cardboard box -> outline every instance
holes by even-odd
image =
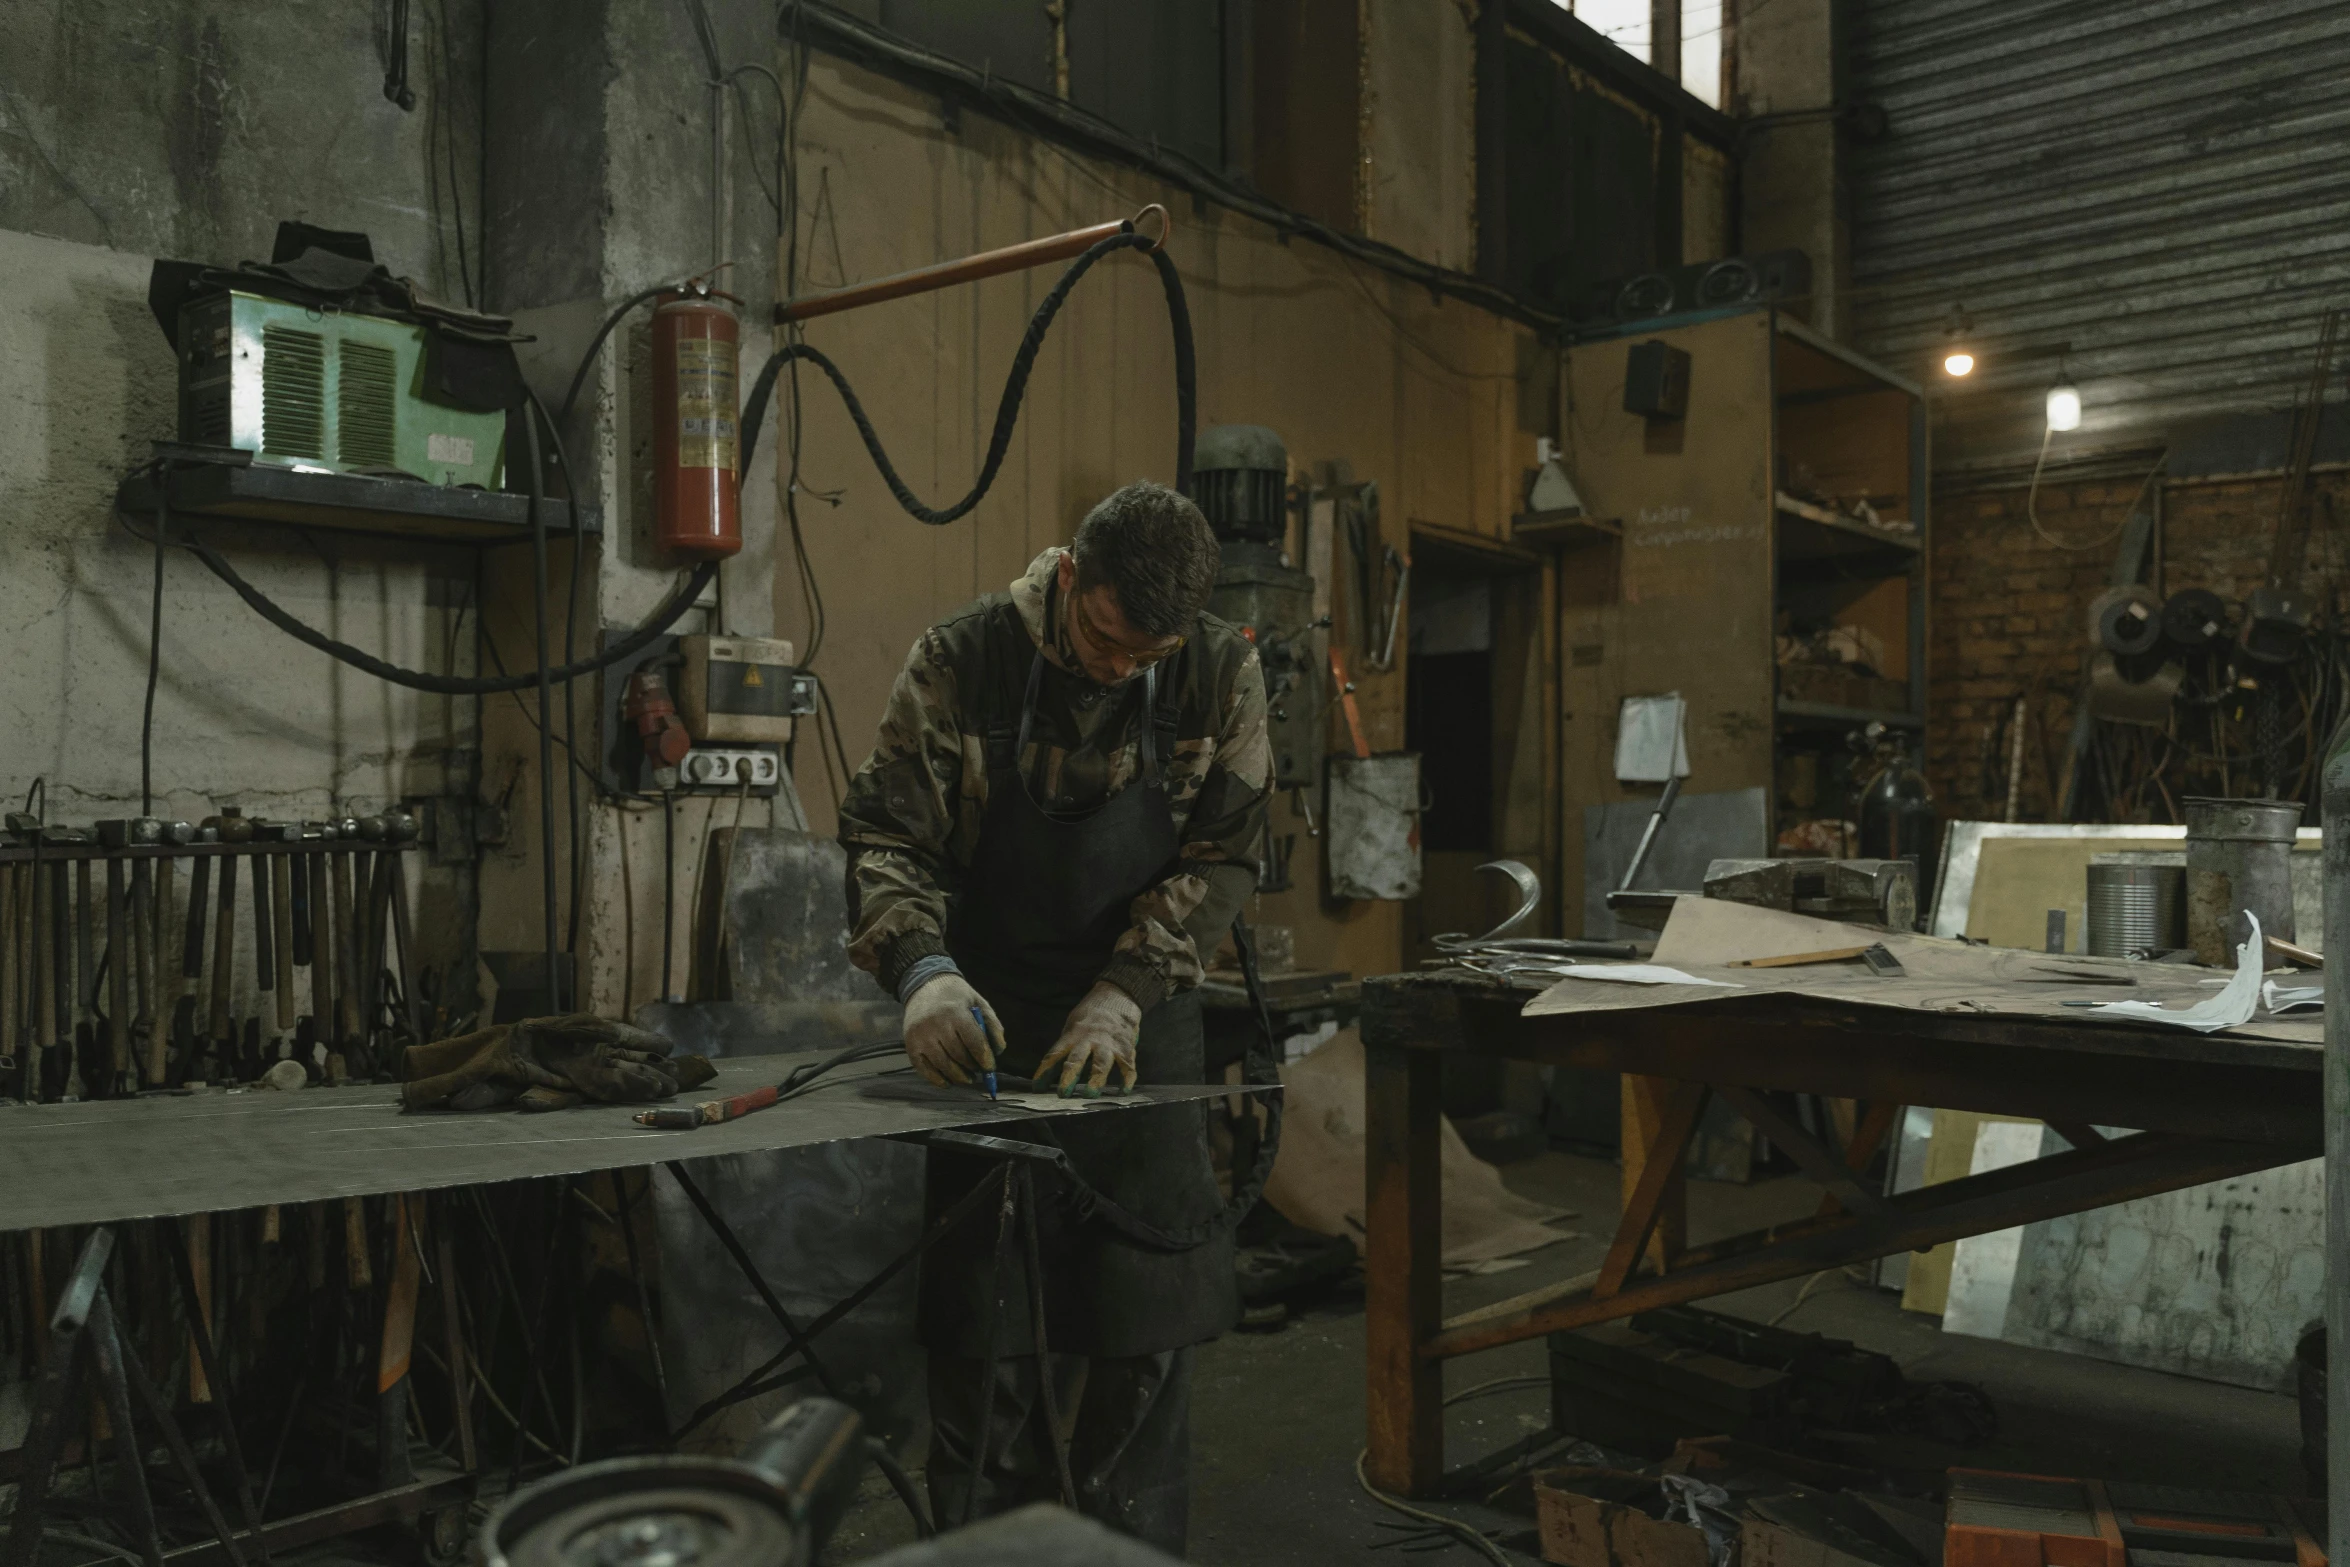
[[[1952,1468],[1946,1512],[1945,1567],[2126,1567],[2127,1554],[2119,1524],[2101,1481]]]
[[[1587,1466],[1569,1466],[1537,1473],[1533,1478],[1543,1561],[1569,1567],[1708,1567],[1707,1542],[1699,1528],[1653,1516],[1663,1507],[1662,1491],[1655,1477]]]

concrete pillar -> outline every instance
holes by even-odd
[[[743,393],[771,350],[768,323],[776,293],[776,91],[762,76],[743,75],[739,90],[713,95],[710,60],[686,7],[613,6],[606,0],[522,0],[493,9],[487,45],[490,113],[486,183],[489,303],[538,339],[525,349],[525,371],[550,409],[558,408],[582,354],[609,312],[638,290],[710,271],[714,240],[726,263],[717,286],[741,299]],[[652,545],[649,305],[626,317],[599,352],[563,435],[575,484],[604,514],[604,535],[580,561],[578,654],[645,619],[671,592],[682,566]],[[659,980],[662,837],[659,811],[607,797],[573,772],[560,745],[554,764],[558,889],[565,940],[572,922],[570,786],[579,786],[578,1002],[614,1014],[655,998]],[[541,944],[540,782],[534,694],[491,702],[483,724],[491,794],[513,779],[508,846],[483,867],[482,947],[535,952]],[[722,566],[719,589],[674,629],[768,635],[774,628],[775,430],[772,417],[742,491],[746,550]],[[535,633],[529,552],[508,550],[492,565],[484,621],[511,669],[528,667]],[[749,0],[709,0],[720,63],[785,73],[770,7]],[[727,828],[738,812],[678,807],[677,980],[683,985],[690,884],[709,827]],[[580,759],[594,769],[601,754],[603,681],[588,678],[574,689]],[[553,550],[552,638],[560,660],[571,562],[567,547]],[[714,180],[712,114],[723,103],[723,167]],[[742,824],[763,824],[763,805],[750,802]],[[793,820],[797,806],[779,800],[777,820]]]

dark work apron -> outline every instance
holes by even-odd
[[[1049,672],[1040,651],[1018,666],[1030,643],[1016,609],[1006,602],[990,630],[984,692],[990,797],[971,866],[948,916],[946,943],[963,975],[993,1006],[1006,1034],[1002,1070],[1028,1077],[1058,1039],[1069,1012],[1100,977],[1131,920],[1131,901],[1172,872],[1180,845],[1158,759],[1174,743],[1173,703],[1159,704],[1157,669],[1130,683],[1141,699],[1138,775],[1099,807],[1079,817],[1049,813],[1037,806],[1019,769],[1040,688]],[[1238,1301],[1230,1231],[1182,1253],[1142,1248],[1098,1223],[1082,1223],[1056,1195],[1061,1177],[1038,1170],[1039,1234],[1049,1346],[1056,1353],[1129,1357],[1171,1350],[1218,1335],[1237,1321]],[[1059,1144],[1087,1182],[1146,1221],[1170,1229],[1199,1224],[1223,1207],[1208,1148],[1206,1102],[1107,1111],[988,1129],[991,1134]],[[987,1353],[986,1320],[998,1209],[990,1203],[925,1255],[921,1291],[922,1334],[931,1350],[976,1357]],[[1185,990],[1142,1015],[1137,1060],[1140,1085],[1205,1081],[1200,1007],[1197,992]],[[998,1283],[997,1352],[1034,1353],[1024,1245],[1016,1230]],[[933,1150],[928,1157],[928,1204],[933,1217],[992,1173],[996,1161]]]

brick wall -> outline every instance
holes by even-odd
[[[2019,820],[2054,821],[2052,801],[2063,766],[2088,637],[2088,606],[2109,579],[2121,525],[2141,488],[2135,480],[2040,486],[2036,511],[2046,539],[2031,526],[2022,489],[1936,495],[1933,514],[1932,595],[1927,772],[1944,818],[1998,818],[2004,811],[2008,762],[2006,724],[2019,695],[2029,706]],[[2266,570],[2280,481],[2170,483],[2163,491],[2161,592],[2204,585],[2234,604],[2259,584]],[[2171,797],[2217,785],[2215,770],[2191,758],[2150,731],[2124,738],[2133,772],[2148,772],[2159,762]],[[2321,504],[2312,522],[2309,577],[2318,604],[2332,604],[2347,553]],[[2317,480],[2350,529],[2350,486],[2336,474]],[[2172,820],[2159,789],[2148,788],[2135,817]]]

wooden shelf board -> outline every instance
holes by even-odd
[[[1782,700],[1777,703],[1777,715],[1781,721],[1810,725],[1832,726],[1841,724],[1862,725],[1872,721],[1882,722],[1891,727],[1922,728],[1925,722],[1921,716],[1903,710],[1854,708],[1820,703]]]

